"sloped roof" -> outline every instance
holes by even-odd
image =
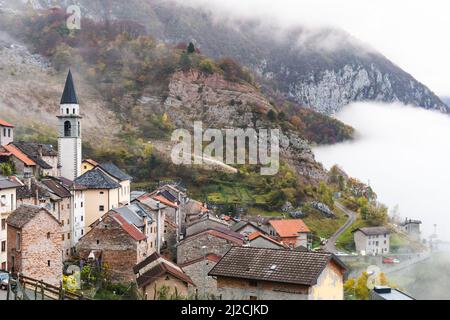
[[[195,285],[188,275],[184,273],[181,267],[172,262],[155,252],[144,260],[133,267],[133,270],[136,275],[136,280],[138,287],[142,287],[154,281],[158,278],[167,273],[180,280],[191,285]]]
[[[238,233],[236,233],[228,229],[224,228],[216,227],[212,227],[214,228],[209,228],[208,230],[204,230],[197,233],[191,235],[183,239],[180,243],[181,244],[189,242],[202,235],[207,234],[230,241],[238,245],[242,245],[244,242],[244,236]]]
[[[121,182],[124,181],[128,180],[132,180],[132,177],[127,174],[120,169],[115,165],[112,163],[104,163],[99,165],[99,167],[105,171],[107,173]]]
[[[360,231],[364,234],[367,235],[374,235],[389,234],[390,232],[390,230],[386,227],[367,227],[363,228],[360,228],[353,230],[353,232]]]
[[[269,223],[275,230],[279,236],[283,238],[286,237],[294,237],[298,236],[299,233],[309,233],[310,231],[309,229],[303,221],[304,220],[298,219],[286,219],[282,220],[270,220]]]
[[[115,181],[111,178],[108,175],[98,168],[95,168],[89,171],[88,171],[76,179],[75,179],[74,183],[80,184],[90,189],[113,189],[120,188],[120,184]]]
[[[41,181],[49,190],[58,196],[62,198],[70,198],[71,196],[71,192],[67,189],[60,183],[59,183],[55,180],[47,179],[45,179]]]
[[[86,162],[90,164],[95,167],[95,166],[99,165],[95,160],[91,159],[84,159],[83,162]]]
[[[125,230],[133,239],[137,241],[141,241],[146,239],[146,237],[137,227],[132,224],[131,224],[124,218],[119,214],[114,212],[110,214],[121,226],[123,230]]]
[[[12,144],[8,144],[10,145],[6,145],[2,147],[9,152],[26,165],[29,166],[36,166],[36,163],[31,159],[24,153],[15,146]]]
[[[78,104],[78,101],[76,92],[72,76],[71,70],[69,70],[66,80],[66,81],[63,93],[60,104]]]
[[[18,188],[22,186],[19,182],[14,179],[8,178],[9,177],[0,176],[0,190],[5,189]]]
[[[232,231],[238,232],[246,226],[249,225],[262,232],[266,233],[264,229],[256,224],[256,223],[250,221],[246,221],[242,220],[234,224],[231,228]]]
[[[166,199],[166,198],[161,195],[158,195],[152,198],[158,201],[167,206],[174,208],[178,208],[178,205]]]
[[[45,169],[52,169],[52,166],[45,162],[40,155],[40,152],[42,152],[42,156],[57,157],[58,153],[54,150],[52,145],[34,143],[30,142],[14,142],[13,144],[37,164],[41,167]]]
[[[251,241],[252,241],[260,237],[273,243],[279,246],[279,247],[283,247],[285,248],[287,247],[283,244],[268,236],[258,231],[256,231],[249,235],[248,236],[248,240]]]
[[[121,215],[129,223],[134,225],[139,228],[143,228],[145,226],[144,222],[144,218],[147,218],[149,223],[153,223],[153,218],[151,213],[147,212],[143,205],[138,203],[134,203],[127,206],[116,208],[111,210]]]
[[[15,126],[10,123],[2,119],[0,119],[0,126],[6,127],[10,127],[12,128]]]
[[[9,216],[6,221],[8,225],[10,225],[19,229],[24,226],[41,212],[45,212],[46,213],[59,224],[59,222],[49,211],[44,208],[38,206],[30,205],[22,205],[14,211]]]
[[[221,257],[221,256],[214,253],[209,253],[205,256],[199,257],[199,258],[188,261],[180,265],[180,267],[184,268],[184,267],[206,260],[216,263],[220,261]]]
[[[286,250],[282,249],[272,249],[248,247],[232,247],[208,274],[211,276],[218,276],[242,279],[247,279],[276,282],[312,286],[316,284],[319,277],[330,261],[332,261],[341,268],[343,274],[347,271],[347,267],[336,257],[330,253],[324,253]]]

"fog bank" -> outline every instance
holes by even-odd
[[[450,241],[450,116],[439,113],[418,108],[394,104],[387,105],[368,103],[356,103],[346,107],[336,117],[355,128],[358,133],[354,141],[335,145],[315,148],[316,159],[321,162],[328,168],[335,164],[339,165],[350,175],[370,184],[378,195],[380,201],[386,204],[391,210],[398,204],[401,217],[416,218],[423,220],[422,230],[425,236],[429,236],[434,230],[433,224],[437,224],[438,235],[442,239]]]

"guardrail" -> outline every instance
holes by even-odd
[[[22,275],[0,270],[0,272],[9,273],[9,279],[7,289],[7,295],[6,300],[77,300],[90,300],[82,295],[74,292],[66,291],[61,285],[58,287],[33,278]]]

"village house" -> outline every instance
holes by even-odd
[[[258,232],[266,234],[268,233],[268,229],[267,227],[262,225],[262,224],[259,225],[254,222],[242,220],[242,221],[237,222],[231,226],[231,230],[235,232],[237,232],[245,236],[247,236],[255,232]]]
[[[156,233],[156,222],[154,216],[143,207],[138,204],[133,204],[129,206],[113,209],[99,219],[92,225],[92,229],[83,236],[79,241],[77,245],[77,252],[81,259],[90,262],[96,260],[101,265],[107,264],[110,270],[112,281],[122,283],[134,281],[133,266],[145,259],[155,251]]]
[[[221,258],[222,257],[213,253],[209,253],[204,256],[194,260],[186,262],[180,266],[187,275],[188,275],[195,285],[189,284],[188,289],[189,295],[192,297],[196,297],[199,299],[219,299],[219,294],[217,288],[217,283],[216,279],[208,274]]]
[[[421,236],[420,225],[423,223],[419,220],[415,220],[409,219],[406,218],[404,222],[403,222],[399,225],[401,229],[409,235],[413,240],[420,241]]]
[[[8,217],[16,208],[16,191],[22,184],[17,178],[13,177],[6,177],[0,176],[0,242],[0,270],[7,270],[7,226],[6,221]]]
[[[344,296],[343,283],[347,268],[337,257],[330,253],[242,247],[232,247],[208,274],[216,278],[218,291],[222,299],[227,300],[343,300]]]
[[[267,235],[258,231],[257,231],[247,236],[246,237],[246,245],[252,247],[260,248],[277,249],[284,249],[288,248],[288,246],[280,242],[279,242]]]
[[[390,230],[385,227],[367,227],[365,228],[360,228],[353,230],[355,246],[358,253],[369,255],[377,255],[386,254],[390,252]]]
[[[112,209],[116,208],[120,206],[120,197],[121,185],[98,167],[96,167],[77,178],[74,182],[87,188],[84,192],[85,196],[85,225],[87,230],[90,228],[91,224],[95,222],[107,212]]]
[[[281,220],[269,220],[269,235],[275,238],[284,244],[292,248],[296,248],[301,246],[306,248],[310,248],[309,236],[310,232],[309,228],[306,225],[301,219],[285,219]]]
[[[47,283],[57,286],[59,286],[62,279],[63,266],[62,257],[61,224],[48,210],[38,206],[26,205],[22,205],[15,210],[6,220],[7,226],[7,244],[8,270],[17,273],[17,272],[29,277],[42,280]]]
[[[165,299],[188,298],[188,287],[189,285],[193,286],[194,284],[187,274],[179,266],[156,253],[154,253],[143,261],[135,266],[133,269],[136,276],[136,282],[141,293],[145,300],[155,300],[165,298]]]
[[[230,227],[228,223],[221,219],[210,213],[207,213],[201,218],[193,221],[188,224],[187,224],[185,233],[186,237],[190,237],[189,236],[209,229],[220,228],[226,228],[228,229]]]
[[[14,125],[2,119],[0,119],[0,146],[7,145],[13,141],[14,141]]]
[[[183,239],[177,246],[177,264],[184,264],[190,261],[195,260],[211,253],[221,256],[227,252],[232,246],[242,246],[244,243],[244,236],[225,228],[214,228],[197,233]]]

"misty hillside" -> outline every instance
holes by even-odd
[[[114,0],[87,0],[69,1],[33,0],[35,8],[42,8],[73,3],[80,5],[84,14],[91,18],[129,20],[142,24],[153,35],[168,42],[175,43],[193,41],[204,54],[217,58],[224,56],[229,56],[254,70],[272,88],[274,87],[286,97],[304,106],[309,106],[323,113],[331,114],[353,101],[401,102],[426,108],[448,112],[448,108],[433,92],[379,53],[366,48],[360,43],[342,31],[327,29],[315,30],[299,27],[281,31],[266,21],[254,21],[237,20],[214,13],[206,9],[201,9],[184,6],[169,0],[131,0],[126,2]],[[17,1],[4,0],[6,4],[18,6]]]

